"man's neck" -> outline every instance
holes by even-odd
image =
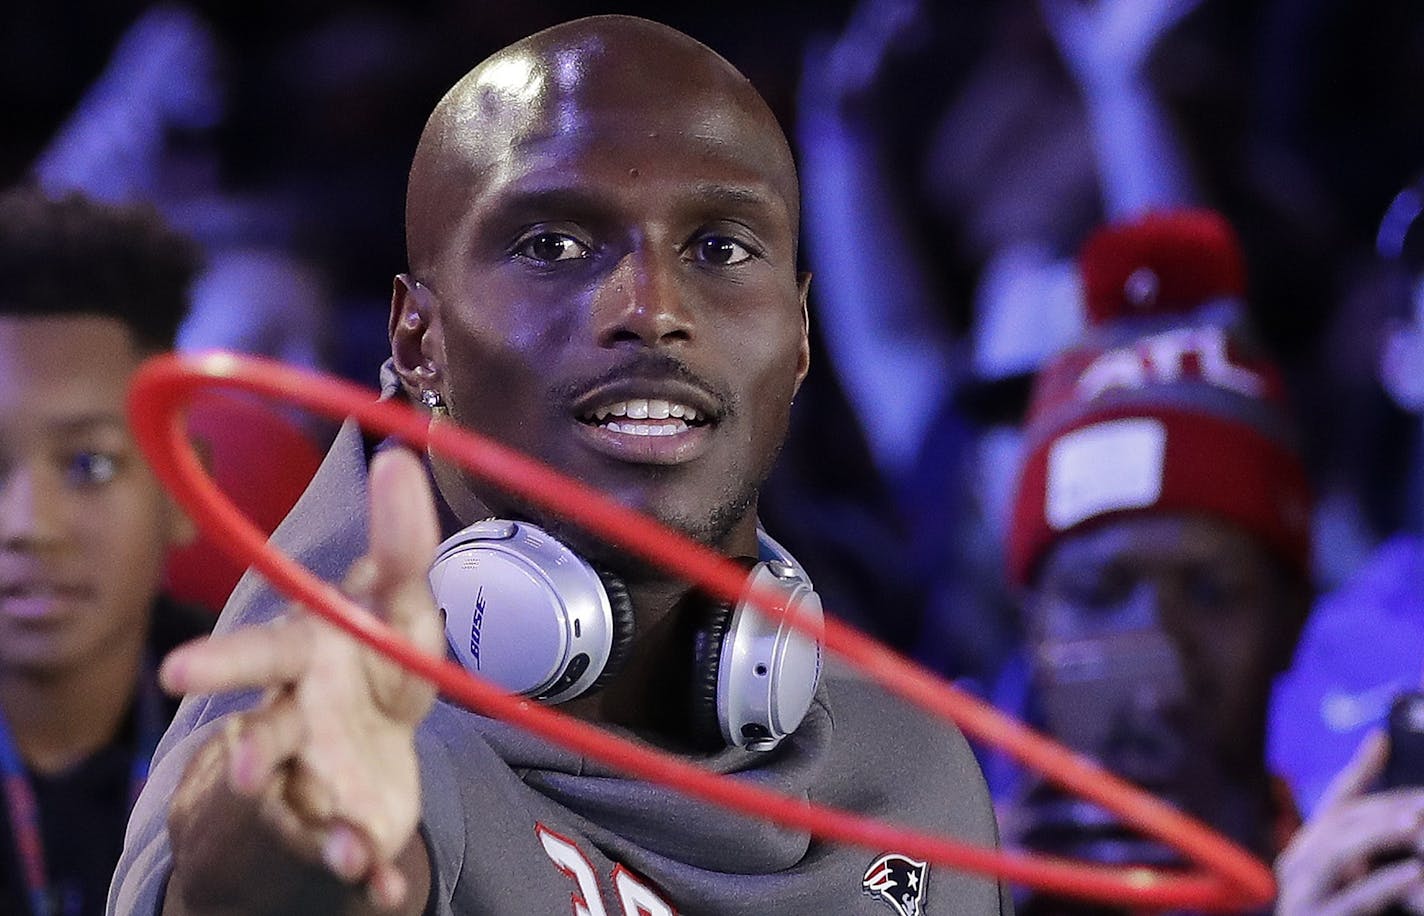
[[[0,706],[21,757],[32,772],[48,775],[68,770],[110,743],[118,733],[133,702],[142,661],[142,644],[134,646],[115,646],[86,663],[62,672],[0,672]]]
[[[689,591],[685,585],[674,583],[630,583],[629,591],[635,611],[636,635],[630,655],[620,674],[603,688],[562,705],[563,711],[586,721],[615,724],[644,731],[661,732],[670,717],[665,707],[679,702],[680,691],[676,685],[681,681],[691,649],[686,636],[686,627],[680,610]]]
[[[662,741],[675,748],[691,739],[687,729],[691,699],[692,670],[699,629],[705,625],[710,598],[681,581],[656,573],[625,578],[635,615],[636,634],[632,653],[620,676],[584,703],[576,700],[568,711],[578,717],[636,728],[648,738]],[[709,547],[729,557],[756,557],[760,549],[754,507]]]

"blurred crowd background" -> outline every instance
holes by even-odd
[[[492,50],[555,22],[600,11],[641,13],[680,28],[726,55],[768,99],[793,141],[804,179],[803,262],[812,272],[813,372],[795,408],[792,437],[762,505],[765,524],[813,571],[828,609],[972,688],[1000,699],[1025,626],[1002,571],[1009,501],[1034,370],[1084,333],[1077,251],[1095,227],[1159,207],[1212,207],[1238,231],[1250,281],[1243,302],[1256,340],[1281,367],[1304,431],[1304,459],[1314,494],[1312,586],[1327,593],[1350,582],[1384,544],[1424,527],[1424,481],[1419,412],[1424,406],[1424,228],[1416,227],[1424,169],[1424,6],[1413,0],[777,0],[750,5],[477,0],[191,2],[187,4],[16,0],[0,9],[0,84],[6,102],[0,180],[83,190],[106,201],[148,200],[201,244],[207,258],[180,346],[231,346],[323,368],[371,385],[385,355],[390,276],[404,267],[402,210],[406,171],[424,118],[445,87]]]
[[[992,432],[1021,418],[1031,369],[1077,334],[1071,259],[1090,230],[1123,207],[1193,203],[1218,208],[1241,233],[1251,276],[1249,303],[1259,333],[1286,367],[1306,418],[1310,464],[1322,497],[1317,571],[1324,586],[1342,580],[1387,532],[1420,526],[1421,487],[1413,456],[1421,383],[1398,379],[1401,398],[1388,398],[1379,361],[1391,330],[1414,319],[1396,264],[1375,245],[1384,212],[1424,166],[1424,8],[1407,0],[1266,0],[1139,4],[1168,10],[1160,23],[1072,23],[1053,16],[1095,9],[1077,2],[768,2],[751,11],[693,4],[537,2],[282,2],[165,4],[21,0],[0,11],[0,76],[7,112],[0,164],[6,184],[32,177],[113,200],[150,200],[208,251],[184,343],[252,349],[370,382],[384,353],[390,275],[403,267],[402,207],[406,167],[425,114],[446,85],[492,50],[546,25],[589,12],[624,11],[659,17],[718,49],[751,78],[777,111],[804,161],[806,262],[820,275],[812,287],[818,363],[768,509],[770,523],[830,576],[831,605],[903,649],[917,646],[934,590],[968,588],[977,576],[923,562],[917,551],[982,566],[971,499],[991,502],[1007,485],[993,476],[967,492],[957,486],[974,461],[1013,467]],[[1092,69],[1140,81],[1166,132],[1144,175],[1104,176],[1103,136],[1115,133],[1114,112],[1094,109]],[[950,671],[972,672],[979,664],[981,620],[938,649]],[[958,585],[926,582],[935,567]],[[938,522],[968,516],[968,532]],[[994,600],[954,593],[952,604]],[[859,182],[836,180],[849,167]]]
[[[1071,259],[1090,230],[1107,219],[1152,205],[1200,204],[1220,210],[1240,232],[1250,270],[1250,318],[1291,379],[1308,432],[1307,455],[1320,498],[1315,569],[1323,587],[1343,581],[1388,533],[1421,525],[1421,481],[1414,455],[1424,384],[1406,377],[1419,348],[1395,346],[1394,381],[1380,375],[1390,333],[1415,320],[1399,266],[1414,250],[1382,254],[1376,243],[1385,210],[1424,166],[1424,9],[1409,0],[1265,0],[1129,3],[1016,0],[765,2],[753,10],[696,4],[425,0],[359,3],[311,1],[170,4],[19,0],[0,11],[0,79],[7,110],[0,173],[7,185],[37,176],[52,189],[75,187],[107,200],[149,200],[204,246],[208,260],[181,343],[252,349],[370,383],[384,354],[390,275],[403,267],[402,209],[406,168],[425,115],[446,86],[490,51],[547,25],[592,12],[632,12],[664,20],[718,49],[754,81],[794,138],[805,181],[804,259],[818,276],[812,287],[817,370],[799,404],[793,439],[767,502],[767,522],[821,574],[828,604],[866,629],[963,677],[992,671],[1015,627],[1013,609],[996,587],[1003,506],[1031,370],[1080,331]]]

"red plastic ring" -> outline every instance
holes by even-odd
[[[998,747],[1065,790],[1111,810],[1127,824],[1179,851],[1200,868],[1185,872],[1107,866],[985,848],[791,798],[708,772],[667,754],[640,747],[550,708],[506,693],[453,663],[427,656],[327,583],[266,543],[266,537],[235,508],[206,473],[184,431],[181,412],[201,389],[226,388],[291,402],[332,419],[354,418],[363,428],[439,454],[479,476],[713,593],[734,600],[745,585],[742,567],[524,455],[450,423],[431,423],[428,415],[349,383],[257,358],[213,353],[159,356],[147,361],[135,376],[127,401],[134,435],[159,478],[197,522],[237,559],[258,569],[277,589],[435,685],[448,697],[477,712],[510,721],[550,741],[627,772],[752,817],[803,830],[824,839],[895,852],[1059,894],[1137,907],[1231,912],[1263,906],[1275,897],[1270,868],[1210,828],[957,688],[827,615],[823,644],[877,683],[987,744]],[[748,597],[767,614],[780,614],[775,594],[755,592]]]

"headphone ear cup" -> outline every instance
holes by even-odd
[[[727,740],[722,732],[718,708],[718,689],[723,648],[736,607],[728,602],[709,602],[705,611],[705,617],[694,638],[689,710],[692,738],[698,745],[713,748],[726,746]]]
[[[594,568],[606,594],[611,612],[612,639],[607,660],[601,672],[588,690],[596,690],[604,686],[623,670],[631,653],[635,632],[635,616],[632,601],[627,586],[620,577],[608,571]]]

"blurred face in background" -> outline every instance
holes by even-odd
[[[0,470],[0,669],[30,677],[59,676],[106,653],[141,653],[168,545],[188,535],[188,528],[145,465],[128,430],[123,401],[129,380],[144,355],[126,326],[113,318],[85,316],[50,318],[0,316]]]
[[[1256,538],[1231,525],[1198,516],[1156,515],[1122,517],[1063,536],[1047,553],[1026,606],[1037,693],[1051,733],[1115,771],[1156,791],[1248,843],[1256,831],[1250,823],[1230,824],[1252,810],[1246,796],[1266,798],[1264,751],[1265,716],[1272,678],[1290,658],[1298,626],[1294,602],[1302,592],[1293,590],[1282,566]]]

